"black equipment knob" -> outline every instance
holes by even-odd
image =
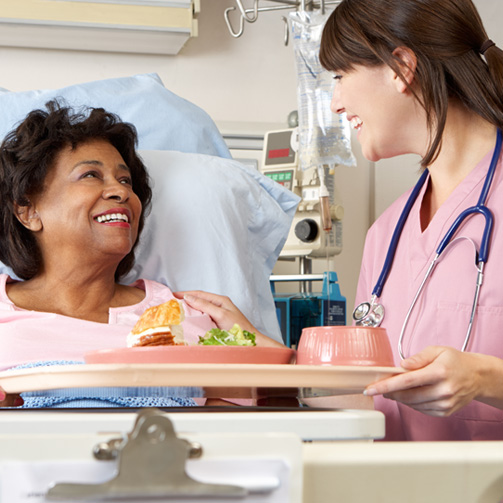
[[[303,242],[309,243],[315,240],[318,234],[318,225],[316,221],[310,218],[299,221],[296,225],[294,231],[296,236]]]

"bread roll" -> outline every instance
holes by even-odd
[[[184,319],[184,313],[182,305],[179,301],[173,299],[160,305],[151,307],[144,312],[132,330],[127,337],[127,347],[133,347],[172,345],[184,345],[183,329],[181,325]]]

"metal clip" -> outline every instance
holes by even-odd
[[[238,38],[243,34],[244,28],[244,19],[241,15],[240,20],[239,30],[235,32],[232,27],[231,22],[229,17],[229,13],[236,10],[236,7],[228,7],[224,12],[224,16],[228,29],[230,33],[234,38]]]
[[[254,0],[253,10],[253,14],[252,16],[248,16],[249,11],[245,9],[242,3],[242,0],[236,0],[236,3],[241,13],[243,19],[248,22],[251,23],[255,22],[258,18],[258,0]]]
[[[202,483],[189,477],[185,469],[185,463],[189,457],[201,456],[202,448],[176,436],[172,422],[157,409],[144,409],[138,416],[132,431],[123,439],[112,439],[108,443],[100,444],[94,449],[94,455],[99,459],[118,459],[118,468],[116,477],[102,484],[57,483],[49,489],[46,495],[47,500],[57,501],[66,500],[86,501],[98,499],[102,501],[125,499],[188,498],[186,497],[211,498],[221,497],[228,498],[244,497],[249,493],[245,488],[231,485]]]

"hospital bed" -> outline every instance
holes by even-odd
[[[371,409],[271,407],[145,409],[95,408],[0,410],[0,503],[43,502],[53,482],[62,501],[81,501],[85,491],[100,489],[86,500],[147,501],[148,491],[161,479],[161,492],[178,494],[177,482],[187,473],[194,491],[186,494],[183,501],[202,501],[209,496],[218,501],[276,502],[375,501],[481,502],[498,501],[503,497],[503,445],[498,442],[437,444],[392,444],[373,442],[384,436],[384,415]],[[137,264],[125,281],[143,277],[167,283],[175,290],[202,289],[229,296],[258,329],[279,340],[281,335],[269,283],[270,274],[285,241],[298,201],[289,191],[254,170],[233,160],[212,120],[201,109],[166,90],[155,74],[87,83],[62,89],[16,93],[0,90],[0,137],[31,110],[59,96],[72,106],[91,104],[115,112],[138,128],[140,152],[153,179],[154,195],[152,212],[148,218],[137,255]],[[330,389],[314,381],[288,383],[273,375],[260,390],[248,382],[241,387],[255,396],[275,388],[277,396],[296,396],[305,387]],[[111,481],[125,493],[113,493]],[[156,479],[157,468],[169,467]]]

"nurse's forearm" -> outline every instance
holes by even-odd
[[[477,401],[493,406],[500,409],[503,409],[503,360],[499,358],[491,356],[485,356],[485,361],[483,377],[483,383],[480,396],[475,397]]]

